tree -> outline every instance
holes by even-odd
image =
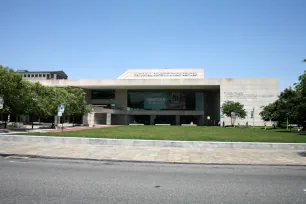
[[[280,106],[279,101],[276,101],[266,106],[261,107],[264,109],[258,114],[261,116],[262,120],[267,121],[271,121],[275,124],[276,123],[281,124],[279,123],[284,122],[284,117],[285,119],[284,113],[280,111]],[[275,125],[273,125],[274,127],[275,129]]]
[[[75,120],[75,116],[81,116],[86,114],[91,111],[91,108],[88,106],[87,105],[84,97],[84,93],[82,89],[78,88],[70,87],[66,87],[65,86],[64,91],[67,92],[65,100],[66,102],[65,113],[73,118],[73,124]]]
[[[258,114],[261,116],[262,120],[267,121],[279,121],[279,111],[278,113],[279,107],[278,109],[279,105],[277,101],[275,102],[270,104],[266,106],[261,107],[264,109]]]
[[[243,105],[238,102],[230,101],[225,101],[222,105],[221,109],[222,113],[226,115],[226,116],[231,118],[231,125],[233,126],[235,122],[235,117],[243,118],[242,119],[246,117],[246,112]],[[234,119],[232,113],[236,114],[235,115]]]
[[[263,120],[268,120],[277,121],[279,124],[283,122],[287,121],[291,124],[297,124],[301,126],[305,129],[306,127],[306,70],[299,78],[298,77],[299,82],[295,84],[294,90],[290,87],[281,92],[279,96],[277,101],[264,107],[262,112],[260,114]]]
[[[57,109],[59,104],[64,104],[66,108],[65,109],[65,115],[78,116],[84,115],[91,111],[91,107],[87,105],[83,94],[83,90],[79,88],[70,87],[60,88],[45,86],[42,85],[37,82],[35,83],[23,80],[21,76],[17,73],[15,73],[12,69],[6,68],[0,65],[0,96],[2,96],[4,101],[4,108],[0,110],[0,114],[13,114],[17,116],[24,115],[30,115],[32,123],[33,121],[33,116],[39,116],[48,117],[57,115]],[[33,122],[32,127],[33,129]]]
[[[51,103],[46,103],[42,104],[43,101],[50,101],[50,98],[45,94],[47,89],[51,88],[49,87],[45,87],[38,83],[39,82],[33,83],[28,82],[25,87],[26,87],[26,93],[23,97],[26,102],[24,105],[24,114],[30,116],[30,118],[32,125],[32,130],[33,128],[33,116],[40,116],[38,117],[45,116],[50,116],[49,112],[48,111],[48,105],[46,105]]]
[[[298,80],[300,81],[294,85],[299,99],[298,103],[295,108],[296,109],[296,113],[298,122],[302,127],[303,126],[304,131],[306,128],[306,69],[303,74],[299,76]],[[305,61],[306,63],[306,58]]]
[[[21,97],[25,83],[20,75],[15,73],[12,69],[5,67],[4,67],[0,65],[0,95],[3,97],[4,107],[1,111],[1,114],[3,114],[7,115],[12,113],[18,115],[23,111],[23,107],[22,107],[24,102]],[[6,119],[7,121],[7,117],[5,117]],[[5,125],[6,127],[6,122]]]

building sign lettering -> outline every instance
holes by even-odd
[[[195,72],[137,72],[133,74],[135,75],[133,76],[138,77],[167,77],[172,76],[170,77],[175,76],[197,76],[197,73]]]
[[[266,98],[270,98],[275,96],[272,94],[267,94],[259,95],[255,93],[251,93],[235,92],[224,92],[224,97],[227,99],[249,99]]]

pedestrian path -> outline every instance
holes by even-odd
[[[97,145],[85,144],[58,144],[36,143],[9,141],[0,141],[0,154],[7,154],[36,155],[50,157],[60,157],[86,159],[113,160],[143,161],[150,162],[168,162],[191,163],[222,164],[242,164],[287,165],[306,165],[306,158],[299,155],[297,151],[291,150],[279,150],[241,149],[205,148],[184,148],[166,147],[122,146]]]
[[[66,127],[62,130],[61,128],[57,129],[50,129],[43,131],[46,132],[62,132],[77,131],[82,130],[97,129],[111,127],[117,127],[114,125],[99,125],[101,126],[90,127],[86,126],[82,127],[83,126],[70,127],[66,128]],[[38,131],[36,132],[40,132],[42,131]]]

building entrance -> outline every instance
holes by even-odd
[[[190,124],[192,121],[194,124],[198,124],[198,120],[199,116],[181,116],[180,119],[180,124]]]
[[[138,124],[150,125],[150,116],[148,115],[135,115],[134,117],[134,121]]]
[[[154,123],[155,124],[168,124],[175,125],[176,123],[176,121],[175,116],[159,115],[161,116],[156,116]]]

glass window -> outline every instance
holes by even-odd
[[[34,74],[32,74],[31,77],[34,77]]]
[[[28,74],[28,77],[30,77],[30,74]]]
[[[35,74],[35,77],[38,77],[38,74]]]
[[[43,75],[39,74],[39,78],[40,77]]]
[[[44,77],[47,75],[43,74],[43,78]]]
[[[115,99],[115,90],[92,90],[91,95],[93,100],[94,99]]]
[[[24,74],[24,78],[25,77],[28,75]]]
[[[55,75],[51,74],[51,78],[55,77],[53,76]]]
[[[193,91],[168,90],[164,91],[150,90],[152,91],[128,91],[128,107],[132,109],[158,110],[195,110],[195,92]]]
[[[49,78],[49,74],[47,74],[47,78]]]

